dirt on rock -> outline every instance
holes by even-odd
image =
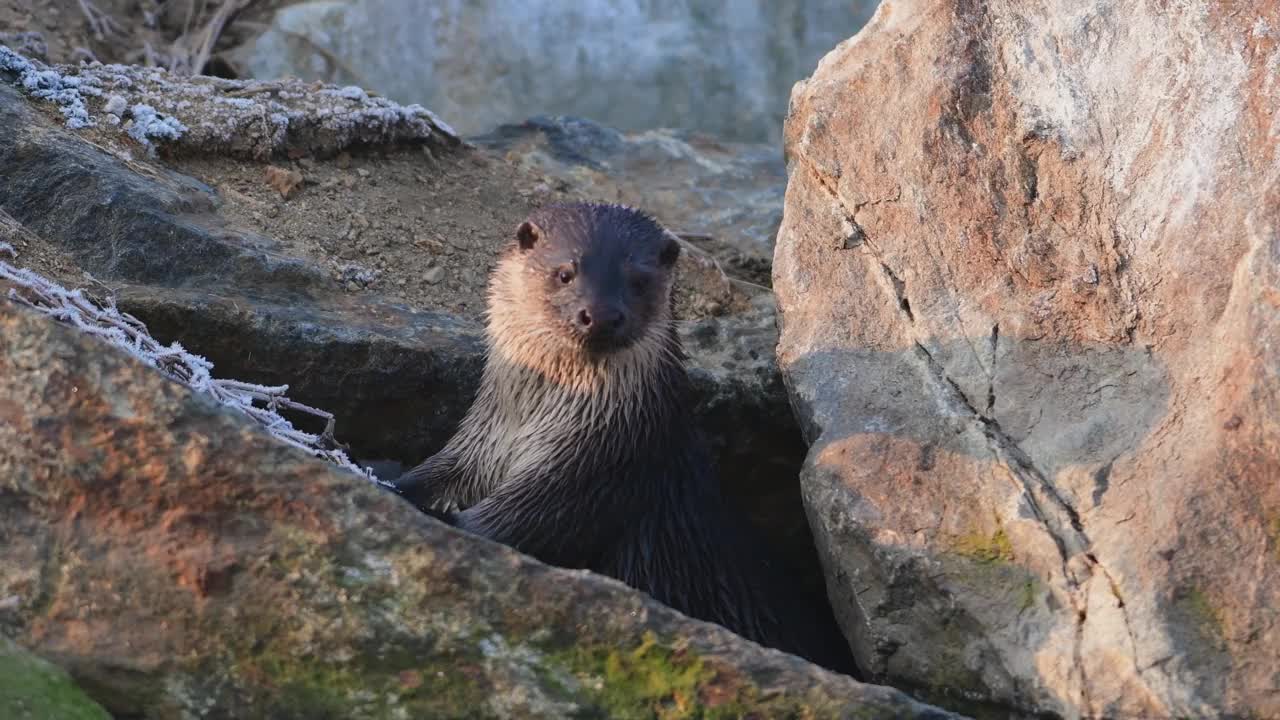
[[[289,163],[251,163],[219,157],[177,161],[177,169],[211,185],[225,203],[220,210],[230,223],[278,240],[288,254],[306,257],[328,268],[334,283],[352,294],[371,289],[413,307],[433,307],[477,320],[484,307],[485,284],[500,247],[532,207],[572,197],[563,191],[525,189],[539,186],[538,180],[477,152],[442,154],[403,152],[343,154],[331,162],[305,158]],[[269,179],[273,167],[300,173],[302,184],[285,199]]]
[[[535,207],[546,203],[589,199],[583,191],[519,167],[489,151],[476,148],[453,153],[396,150],[341,154],[333,160],[300,159],[295,161],[254,163],[223,157],[177,159],[171,166],[212,186],[224,202],[219,212],[233,225],[279,240],[288,254],[305,257],[327,267],[334,282],[350,293],[372,290],[413,307],[427,307],[447,311],[469,320],[482,321],[488,277],[516,225]],[[751,288],[733,283],[718,259],[694,248],[681,258],[676,296],[676,314],[683,319],[717,316],[748,308]],[[302,185],[284,198],[271,177],[282,170],[299,173]]]

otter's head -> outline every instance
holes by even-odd
[[[607,356],[633,347],[658,325],[669,321],[672,272],[681,248],[675,237],[648,215],[626,206],[582,203],[546,206],[534,212],[516,229],[514,241],[506,260],[508,273],[518,272],[519,276],[499,281],[517,285],[494,297],[509,305],[502,312],[526,313],[533,322],[508,325],[506,332],[520,331],[520,326],[534,330],[542,339],[595,356]]]

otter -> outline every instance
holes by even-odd
[[[800,597],[763,542],[730,509],[721,495],[707,444],[692,423],[691,389],[675,324],[672,295],[673,270],[681,251],[678,238],[645,212],[618,204],[569,203],[544,206],[522,222],[491,276],[487,313],[487,355],[480,388],[457,432],[442,449],[395,481],[396,490],[420,509],[462,529],[507,544],[548,564],[606,574],[691,617],[716,623],[762,645],[789,652],[836,671],[860,677],[828,604],[815,597]]]

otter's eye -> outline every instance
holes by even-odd
[[[573,271],[567,268],[563,268],[558,271],[557,278],[562,284],[568,284],[573,280],[574,276]]]

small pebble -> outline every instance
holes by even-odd
[[[424,280],[428,283],[433,285],[439,283],[443,278],[445,274],[444,268],[441,266],[434,266],[427,271],[424,276]]]

